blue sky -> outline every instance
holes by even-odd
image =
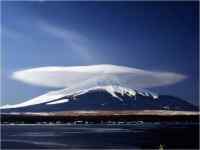
[[[108,64],[121,65],[149,70],[162,71],[170,71],[186,75],[187,79],[182,82],[169,86],[154,88],[149,90],[163,94],[168,94],[180,97],[194,104],[198,104],[198,10],[198,6],[197,2],[2,2],[2,45],[1,49],[2,59],[2,104],[13,104],[27,100],[53,89],[29,85],[10,79],[13,72],[24,69],[43,66],[68,66],[98,64]]]

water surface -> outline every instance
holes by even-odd
[[[62,149],[71,148],[86,148],[96,149],[94,148],[107,149],[111,148],[114,149],[131,149],[138,148],[136,149],[150,148],[154,148],[158,149],[161,144],[165,148],[194,149],[198,149],[198,139],[199,127],[197,123],[144,123],[142,124],[127,124],[119,125],[97,124],[91,124],[83,125],[85,124],[75,125],[53,125],[55,124],[47,125],[26,125],[1,125],[2,137],[1,144],[2,148],[9,149],[7,148],[22,149],[47,149],[51,148],[55,149],[64,148]]]

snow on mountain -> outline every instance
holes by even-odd
[[[69,99],[64,99],[60,100],[60,98],[68,96],[72,96],[74,97],[82,95],[92,91],[101,91],[101,90],[105,91],[111,95],[113,97],[121,101],[123,101],[123,100],[119,95],[123,96],[125,95],[129,97],[135,97],[136,100],[136,94],[148,97],[153,97],[153,99],[157,99],[158,97],[158,95],[152,93],[139,90],[132,90],[132,89],[114,85],[109,85],[107,86],[99,86],[91,87],[87,89],[75,88],[67,88],[62,90],[52,91],[45,94],[32,99],[19,104],[13,105],[5,105],[1,107],[0,107],[1,109],[18,108],[22,107],[31,106],[39,104],[47,103],[49,105],[55,104],[64,103],[69,101]]]
[[[119,86],[113,86],[109,85],[111,86],[97,86],[92,88],[86,89],[88,90],[83,90],[79,92],[76,94],[74,95],[80,95],[88,92],[94,90],[104,90],[106,91],[114,97],[122,101],[124,101],[115,93],[118,93],[122,95],[123,96],[124,94],[128,94],[128,96],[134,96],[136,95],[136,91],[135,91],[131,89],[126,88]]]
[[[47,105],[59,104],[69,102],[69,99],[61,99],[63,100],[59,100],[47,103]]]

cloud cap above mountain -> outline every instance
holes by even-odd
[[[62,67],[54,66],[34,68],[23,70],[17,71],[12,74],[12,78],[29,84],[56,88],[60,88],[71,87],[75,85],[81,84],[85,84],[93,86],[98,85],[121,85],[126,87],[135,88],[148,88],[158,86],[163,86],[173,84],[182,80],[186,78],[186,76],[177,73],[152,71],[145,70],[128,67],[122,66],[112,65],[108,65],[103,64],[103,65],[78,66],[66,67]]]

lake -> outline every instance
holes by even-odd
[[[135,149],[152,148],[159,149],[160,146],[164,147],[164,149],[170,148],[177,148],[181,149],[185,148],[192,149],[198,149],[198,143],[199,123],[171,123],[167,122],[159,123],[146,123],[124,124],[61,124],[60,125],[54,124],[50,124],[46,125],[42,124],[34,124],[30,125],[26,124],[12,125],[1,125],[1,145],[2,149],[8,149],[12,148],[17,149],[50,149],[48,148],[57,149],[75,148],[96,149],[94,148],[103,149]]]

